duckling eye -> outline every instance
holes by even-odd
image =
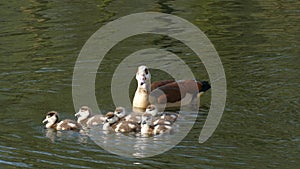
[[[144,70],[146,75],[148,75],[149,72],[148,69],[146,69]]]

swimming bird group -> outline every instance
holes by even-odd
[[[138,86],[133,99],[133,110],[137,108],[145,111],[127,113],[125,107],[116,107],[114,111],[108,112],[104,115],[99,114],[93,115],[92,110],[87,106],[82,106],[76,114],[75,112],[76,121],[67,119],[59,121],[59,117],[58,112],[54,111],[48,112],[45,119],[42,121],[45,125],[46,128],[52,128],[56,130],[72,130],[77,131],[101,125],[103,130],[108,131],[124,133],[137,132],[144,136],[155,135],[171,132],[174,124],[179,116],[179,113],[165,112],[160,112],[161,107],[170,107],[193,104],[199,100],[200,95],[209,89],[210,87],[209,83],[205,81],[202,82],[194,80],[182,80],[180,81],[168,80],[151,83],[151,75],[148,66],[139,66],[136,75],[136,79],[138,83]]]

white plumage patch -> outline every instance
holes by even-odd
[[[92,119],[93,121],[94,117],[92,117],[87,120],[86,124],[90,125],[91,123],[93,125]]]
[[[71,123],[66,124],[73,128],[77,126],[75,125],[77,124]]]
[[[172,114],[171,116],[172,118],[176,118],[176,115]]]
[[[56,128],[58,129],[56,130],[61,130],[62,129],[61,124],[62,126],[63,121],[62,121],[58,123]]]
[[[160,126],[155,126],[153,132],[155,134],[159,133],[158,132],[158,127]]]
[[[94,116],[90,118],[89,121],[92,121],[95,117]]]
[[[128,121],[131,117],[131,115],[129,115],[125,117],[125,120]]]
[[[135,128],[136,126],[133,124],[128,124],[131,129]]]
[[[103,130],[109,130],[110,128],[110,127],[109,123],[104,123],[103,128]]]
[[[167,121],[160,120],[164,122],[163,123],[163,124],[170,125],[171,125],[171,122],[169,121]],[[152,124],[156,125],[160,122],[159,118],[158,120],[154,121],[154,123]]]
[[[171,122],[169,121],[164,121],[164,125],[165,124],[171,125]]]
[[[118,124],[117,125],[115,129],[116,133],[117,132],[119,131],[122,124],[122,122],[121,122]]]
[[[147,125],[143,125],[141,128],[141,133],[144,134],[148,134],[149,128],[149,126]]]
[[[161,134],[168,131],[172,129],[172,127],[167,125],[162,126],[158,125],[154,127],[153,133],[156,134]],[[160,128],[161,127],[163,128]]]

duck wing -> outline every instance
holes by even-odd
[[[165,84],[160,86],[159,86],[153,90],[150,94],[150,101],[153,103],[163,104],[168,103],[174,103],[180,101],[185,97],[187,93],[194,95],[200,92],[204,92],[210,88],[210,84],[207,82],[201,82],[193,80],[183,80],[175,82],[175,81],[167,83],[167,81],[160,84]]]
[[[166,80],[162,81],[157,81],[152,83],[151,86],[151,91],[157,88],[165,85],[171,83],[176,82],[173,80]]]

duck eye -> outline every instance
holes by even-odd
[[[148,75],[149,71],[148,73],[148,69],[145,69],[145,74]]]

